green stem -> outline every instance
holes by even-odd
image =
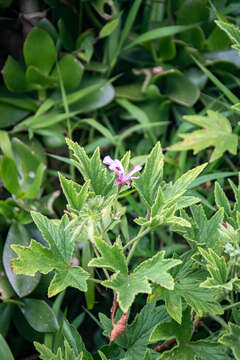
[[[227,157],[229,156],[225,154],[224,157],[226,161],[230,167],[234,172],[237,172],[238,171],[236,167],[229,157]]]
[[[109,223],[106,227],[107,228],[104,228],[102,220],[101,221],[101,234],[104,239],[105,237],[107,241],[111,246],[111,242],[107,234],[107,232],[112,225],[113,221]],[[115,200],[113,204],[113,214],[116,209],[117,209],[117,205],[118,199],[120,196],[119,197],[120,190],[119,186],[117,191]]]
[[[83,4],[81,1],[79,4],[79,9],[78,13],[79,13],[78,30],[79,35],[82,31],[83,23]]]
[[[155,247],[154,232],[151,232],[150,236],[151,238],[151,250],[154,254]]]
[[[42,89],[38,90],[38,98],[41,103],[46,99],[46,89]]]
[[[212,314],[208,313],[208,314],[210,317],[221,325],[222,325],[223,328],[228,329],[228,326],[226,322],[219,316]]]
[[[159,64],[159,61],[156,50],[153,43],[151,43],[151,52],[154,60],[156,64]]]
[[[107,279],[109,280],[110,278],[108,271],[104,268],[102,268],[103,271]],[[97,249],[95,245],[93,245],[93,247],[96,257],[99,258],[100,256]]]
[[[240,302],[238,302],[236,303],[224,306],[223,308],[224,312],[226,310],[228,310],[235,307],[240,306]]]
[[[2,302],[7,303],[12,303],[20,306],[24,306],[25,304],[23,302],[13,299],[7,299]]]
[[[102,282],[102,280],[100,280],[92,278],[88,278],[88,281],[93,281],[93,282],[101,284]]]
[[[140,239],[148,233],[150,232],[150,228],[143,230],[143,227],[141,227],[139,232],[137,236],[128,242],[123,248],[123,250],[126,250],[132,243],[133,245],[129,252],[127,259],[127,263],[129,263],[132,257]]]
[[[133,189],[129,190],[119,195],[119,198],[123,198],[137,191],[135,190],[137,189]]]
[[[178,167],[176,172],[175,179],[176,181],[184,172],[185,165],[186,163],[187,155],[187,151],[182,151],[180,157],[179,156],[179,161],[178,163],[179,167]]]
[[[211,336],[213,333],[205,323],[201,324],[201,325]]]
[[[92,11],[91,7],[86,3],[85,4],[85,9],[86,13],[89,18],[93,23],[99,30],[103,27],[102,26],[101,22],[100,22]]]
[[[99,231],[100,229],[100,237],[101,235],[103,239],[105,239],[108,244],[111,245],[111,242],[107,233],[108,228],[107,226],[104,230],[104,227],[102,219],[100,221]],[[110,227],[112,223],[110,223],[109,226]]]

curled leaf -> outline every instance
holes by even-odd
[[[125,312],[116,324],[113,324],[113,329],[110,334],[110,343],[116,339],[122,334],[125,332],[127,324],[128,316],[128,312]]]

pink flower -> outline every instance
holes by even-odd
[[[107,165],[108,165],[109,169],[114,171],[117,173],[118,177],[115,181],[115,183],[114,184],[119,186],[120,187],[125,184],[127,184],[129,187],[131,184],[131,180],[133,179],[137,179],[140,177],[138,176],[131,176],[135,173],[141,170],[142,168],[142,166],[138,165],[135,167],[127,174],[124,173],[124,169],[121,163],[118,159],[114,159],[114,160],[109,156],[105,156],[103,160],[103,163]]]

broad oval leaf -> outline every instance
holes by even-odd
[[[14,360],[14,358],[10,349],[7,343],[1,334],[0,335],[0,356],[1,360]]]
[[[93,78],[95,79],[84,79],[81,83],[81,88],[79,92],[82,91],[86,90],[92,86],[92,87],[96,86],[96,90],[93,90],[89,95],[91,96],[85,96],[81,100],[77,101],[71,106],[71,110],[77,110],[79,114],[80,113],[84,113],[93,111],[106,105],[112,101],[114,99],[115,93],[113,86],[109,83],[108,84],[103,81],[104,80],[97,78]],[[71,97],[71,94],[68,96]],[[102,86],[101,88],[101,84],[102,82]]]
[[[10,104],[0,102],[0,108],[1,118],[0,127],[1,129],[9,127],[14,124],[25,118],[29,113],[29,111],[19,108],[15,106],[10,105]]]
[[[23,299],[24,306],[21,306],[20,308],[24,316],[33,329],[39,332],[56,332],[59,326],[58,321],[54,312],[51,308],[45,301],[37,299],[25,298],[27,299]]]
[[[0,173],[3,184],[6,189],[13,194],[17,196],[21,196],[21,191],[18,179],[19,175],[15,162],[12,158],[5,156],[3,156],[1,160],[0,169]]]
[[[49,74],[52,68],[56,61],[57,56],[56,51],[55,45],[51,37],[47,32],[43,30],[38,28],[34,28],[29,34],[26,39],[24,45],[24,58],[27,66],[33,66],[37,68],[42,72],[46,74]]]
[[[9,56],[5,64],[2,72],[5,84],[8,89],[9,90],[15,92],[23,92],[27,91],[32,90],[32,87],[28,84],[26,80],[24,71],[23,69],[13,57]]]
[[[23,225],[17,224],[13,224],[10,228],[8,233],[3,252],[3,262],[6,274],[13,288],[19,297],[23,297],[31,293],[35,288],[39,282],[40,278],[40,274],[38,272],[35,276],[15,275],[13,272],[11,266],[11,260],[17,257],[15,253],[11,248],[11,244],[16,244],[25,246],[29,246],[30,237]]]
[[[59,68],[63,82],[65,88],[69,90],[73,90],[77,88],[79,86],[83,73],[84,66],[72,55],[70,54],[65,54],[60,60],[58,64]],[[51,76],[55,77],[58,76],[58,72],[56,67],[53,72],[52,71]]]
[[[198,99],[200,95],[200,91],[198,87],[188,78],[182,74],[172,73],[174,74],[169,74],[169,76],[167,76],[166,83],[166,93],[171,100],[182,105],[190,107],[193,106]]]
[[[177,15],[177,19],[179,24],[185,25],[202,22],[207,21],[209,16],[209,10],[204,1],[200,0],[193,0],[195,1],[190,0],[186,0],[182,2],[182,5],[179,10]]]
[[[13,305],[8,303],[1,303],[0,306],[0,334],[4,336],[4,337],[7,335],[11,320],[12,315]]]
[[[2,261],[3,249],[3,242],[1,238],[0,239],[0,297],[3,301],[9,298],[14,295],[14,292],[9,282],[5,273]],[[2,331],[2,327],[4,323],[5,316],[4,315],[5,309],[5,305],[7,305],[8,304],[1,303],[0,306],[0,333],[4,333]]]

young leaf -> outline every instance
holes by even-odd
[[[223,208],[224,210],[224,212],[228,218],[231,218],[233,214],[232,211],[230,203],[222,188],[221,187],[218,182],[215,182],[214,194],[215,196],[215,201],[218,208]]]
[[[79,211],[81,210],[88,197],[88,193],[89,183],[91,182],[87,181],[83,186],[81,186],[77,183],[71,180],[66,179],[61,173],[59,173],[59,177],[62,189],[65,195],[68,202],[69,208],[72,209]]]
[[[76,166],[79,170],[83,177],[84,177],[85,181],[90,180],[91,187],[93,191],[94,191],[96,195],[108,195],[111,191],[113,187],[113,179],[107,169],[103,164],[100,158],[99,148],[97,148],[91,158],[89,158],[83,148],[69,139],[66,139],[67,143],[69,147],[73,153],[73,161]]]
[[[165,301],[167,310],[170,316],[179,323],[181,323],[182,300],[183,300],[194,309],[195,312],[201,317],[206,311],[215,314],[222,314],[223,312],[222,308],[216,300],[216,294],[220,292],[216,289],[210,289],[200,288],[201,283],[206,277],[206,273],[198,270],[194,270],[193,266],[193,262],[191,258],[193,252],[189,252],[182,256],[183,263],[172,270],[171,273],[174,279],[174,290],[169,290],[158,286],[154,286],[153,295],[149,298],[159,298]]]
[[[186,219],[191,225],[191,227],[186,227],[184,228],[177,225],[172,226],[172,230],[173,230],[181,234],[189,243],[191,247],[196,249],[197,245],[203,246],[214,249],[218,252],[222,252],[222,247],[221,242],[219,236],[219,226],[223,220],[223,208],[219,209],[210,219],[207,218],[202,206],[200,205],[194,205],[189,209],[191,209],[192,217],[188,216],[187,213],[183,210],[180,211],[181,218]]]
[[[240,32],[239,28],[230,23],[221,21],[215,21],[218,26],[224,31],[225,31],[234,44],[232,47],[237,50],[240,51]]]
[[[87,291],[87,284],[86,282],[89,276],[89,274],[79,266],[72,266],[68,269],[56,269],[55,274],[49,286],[48,291],[48,296],[50,297],[54,296],[62,291],[68,287],[68,286],[76,288],[81,291]]]
[[[133,272],[129,275],[118,272],[113,275],[110,279],[103,282],[102,284],[107,287],[111,288],[117,293],[118,297],[118,301],[119,305],[123,312],[127,312],[134,300],[135,296],[139,293],[151,293],[151,287],[148,281],[151,281],[160,284],[161,287],[165,287],[169,289],[173,289],[174,283],[172,276],[168,272],[169,269],[181,263],[181,260],[167,259],[163,259],[164,255],[164,252],[160,252],[151,258],[145,261],[135,268]]]
[[[165,225],[170,225],[170,226],[172,225],[180,227],[185,227],[183,228],[190,227],[191,227],[191,224],[186,220],[180,217],[174,216],[169,216],[171,217],[166,216],[166,220],[162,223]]]
[[[223,336],[219,339],[219,342],[224,345],[231,348],[231,350],[232,350],[236,360],[240,360],[240,349],[239,345],[240,339],[240,326],[237,325],[232,323],[229,323],[229,330],[225,332]]]
[[[173,291],[174,285],[174,281],[172,277],[168,272],[168,270],[177,265],[181,263],[181,260],[175,259],[164,259],[165,252],[161,251],[151,258],[143,262],[134,269],[134,274],[136,274],[143,278],[147,279],[153,282],[157,283],[166,288]]]
[[[207,268],[211,276],[211,277],[206,280],[200,284],[201,287],[210,288],[223,288],[227,290],[232,290],[233,284],[233,282],[237,279],[231,279],[228,283],[228,270],[226,262],[224,257],[222,256],[218,256],[212,249],[208,249],[208,251],[205,250],[199,247],[199,251],[204,258],[207,262]]]
[[[64,344],[65,351],[64,354],[62,350],[59,346],[57,353],[53,353],[52,350],[45,345],[34,341],[34,345],[36,349],[40,354],[39,357],[43,360],[83,360],[83,355],[82,351],[77,357],[74,352],[74,351],[70,346],[69,344],[65,339]]]
[[[203,170],[207,165],[207,163],[205,163],[189,171],[183,175],[173,184],[172,183],[168,184],[164,190],[164,196],[166,200],[175,199],[173,198],[179,197],[186,191],[191,184]]]
[[[99,238],[95,238],[95,244],[97,248],[101,255],[101,257],[92,259],[87,266],[104,267],[108,268],[115,272],[119,272],[125,275],[127,275],[128,271],[127,262],[122,249],[118,244],[116,241],[113,246],[108,245],[105,241]]]
[[[168,150],[172,151],[193,150],[195,154],[202,150],[207,148],[210,146],[214,146],[215,148],[210,159],[210,162],[215,161],[223,155],[225,151],[229,151],[232,154],[236,154],[237,150],[238,143],[238,139],[237,135],[232,133],[232,128],[228,119],[219,113],[208,109],[206,117],[198,115],[184,116],[184,119],[203,128],[202,130],[197,130],[189,134],[179,134],[183,139],[183,141],[169,147],[168,146]]]
[[[38,213],[33,212],[32,215],[34,221],[38,228],[41,232],[45,240],[49,245],[49,249],[36,241],[32,240],[29,247],[25,247],[18,245],[12,245],[12,249],[16,252],[19,257],[12,260],[13,271],[17,274],[23,274],[33,276],[38,271],[44,274],[46,274],[55,269],[55,275],[50,284],[48,291],[48,296],[53,296],[63,290],[68,286],[76,287],[81,291],[87,291],[87,286],[86,281],[89,275],[81,267],[75,266],[71,267],[72,256],[74,248],[74,244],[72,241],[72,231],[66,228],[69,219],[65,216],[60,221],[56,220],[50,220]]]
[[[107,286],[105,287],[112,288],[117,294],[117,299],[120,307],[123,312],[127,312],[132,304],[137,294],[141,293],[145,293],[150,294],[151,292],[151,287],[146,279],[141,277],[141,275],[133,273],[129,275],[124,275],[119,272],[111,276],[110,280],[102,281],[102,285]]]
[[[155,227],[162,224],[180,227],[191,227],[189,222],[183,217],[179,217],[175,216],[175,212],[178,210],[188,206],[194,204],[200,200],[196,198],[191,196],[182,196],[194,180],[198,175],[204,168],[207,164],[204,164],[189,171],[178,179],[174,184],[170,183],[164,186],[164,191],[159,187],[156,195],[155,200],[151,208],[151,219],[139,218],[134,221],[140,225]]]
[[[146,205],[150,208],[154,204],[160,184],[162,179],[163,167],[163,156],[160,143],[158,142],[152,150],[150,154],[147,158],[144,170],[141,174],[140,178],[135,181],[134,182],[136,188]]]
[[[176,202],[176,210],[179,210],[184,208],[189,207],[201,201],[199,198],[192,196],[181,196]]]

